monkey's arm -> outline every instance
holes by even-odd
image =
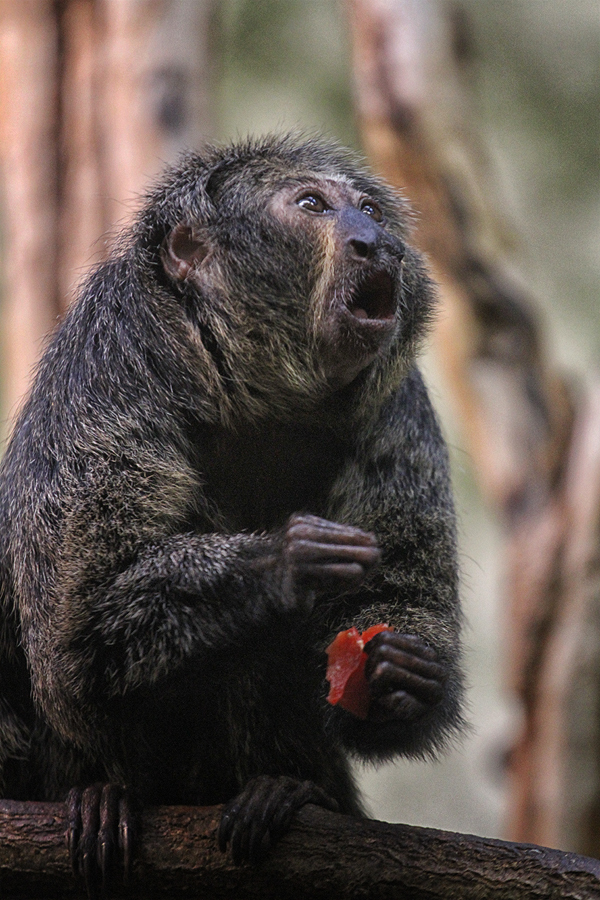
[[[337,525],[338,533],[355,539],[353,545],[336,546],[323,542],[324,558],[322,564],[311,559],[304,563],[303,517],[293,517],[283,531],[271,534],[180,534],[147,545],[139,554],[135,562],[107,582],[96,584],[69,606],[74,610],[70,632],[73,644],[88,642],[90,647],[79,646],[76,653],[86,659],[95,646],[103,647],[104,679],[111,679],[118,690],[156,680],[183,660],[215,649],[224,650],[246,634],[251,641],[255,628],[263,628],[269,616],[310,612],[313,584],[327,578],[327,569],[336,569],[333,577],[349,586],[361,580],[380,555],[370,535]],[[85,606],[87,621],[84,628],[78,627]],[[314,568],[321,571],[312,577]]]
[[[139,485],[131,488],[131,471],[111,477],[99,466],[72,501],[62,533],[52,591],[23,618],[23,632],[38,700],[55,728],[68,737],[93,727],[93,712],[109,699],[136,688],[150,686],[188,662],[209,666],[232,646],[249,645],[277,617],[311,612],[315,588],[332,583],[349,588],[357,585],[380,557],[373,537],[356,528],[329,523],[311,517],[293,516],[281,530],[264,534],[190,533],[164,534],[169,525],[150,518],[151,508],[144,510]]]
[[[335,625],[336,631],[355,625],[361,630],[382,621],[394,626],[395,634],[378,635],[371,643],[366,673],[370,683],[372,701],[369,716],[365,722],[338,708],[331,710],[344,743],[355,752],[371,758],[388,758],[395,754],[421,755],[441,749],[465,726],[461,715],[462,685],[460,641],[461,620],[455,526],[446,449],[420,375],[415,369],[407,378],[398,396],[389,403],[383,418],[356,464],[355,478],[358,485],[337,515],[375,533],[382,551],[382,563],[363,587],[343,600]]]

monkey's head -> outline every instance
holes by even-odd
[[[382,396],[395,387],[411,362],[430,315],[434,299],[419,256],[406,244],[409,216],[406,204],[386,185],[360,167],[347,152],[329,143],[290,137],[272,137],[186,155],[157,187],[140,221],[139,238],[146,254],[159,246],[158,277],[178,297],[197,342],[209,384],[223,387],[218,400],[225,419],[234,414],[293,418],[336,397],[353,397],[352,407],[359,410],[380,404]]]

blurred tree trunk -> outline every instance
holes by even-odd
[[[510,256],[513,240],[503,219],[502,208],[470,108],[470,35],[461,7],[431,0],[348,0],[353,46],[358,117],[365,148],[376,169],[405,191],[419,212],[415,240],[427,253],[441,290],[442,307],[434,337],[482,489],[505,523],[508,569],[506,618],[510,629],[508,680],[523,702],[524,726],[510,759],[509,837],[600,856],[600,384],[570,390],[547,350],[538,311],[513,275]]]
[[[0,164],[2,168],[3,249],[4,265],[2,314],[4,411],[13,413],[26,389],[44,337],[68,304],[70,295],[87,267],[107,254],[109,231],[125,220],[151,177],[182,148],[196,146],[211,132],[211,32],[216,0],[182,3],[177,0],[2,0],[0,7]]]

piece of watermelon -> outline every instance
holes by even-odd
[[[328,663],[326,677],[330,684],[330,689],[327,699],[332,705],[338,705],[362,719],[367,717],[370,699],[368,687],[364,672],[367,655],[363,649],[366,643],[383,630],[391,630],[388,624],[378,624],[367,629],[361,635],[355,627],[339,633],[327,649]]]

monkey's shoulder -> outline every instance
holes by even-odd
[[[437,415],[420,369],[415,365],[409,371],[396,390],[389,395],[380,408],[377,420],[365,428],[359,437],[358,443],[363,452],[372,455],[382,451],[386,448],[395,450],[397,455],[417,456],[427,451],[446,460],[447,454],[445,442]]]

